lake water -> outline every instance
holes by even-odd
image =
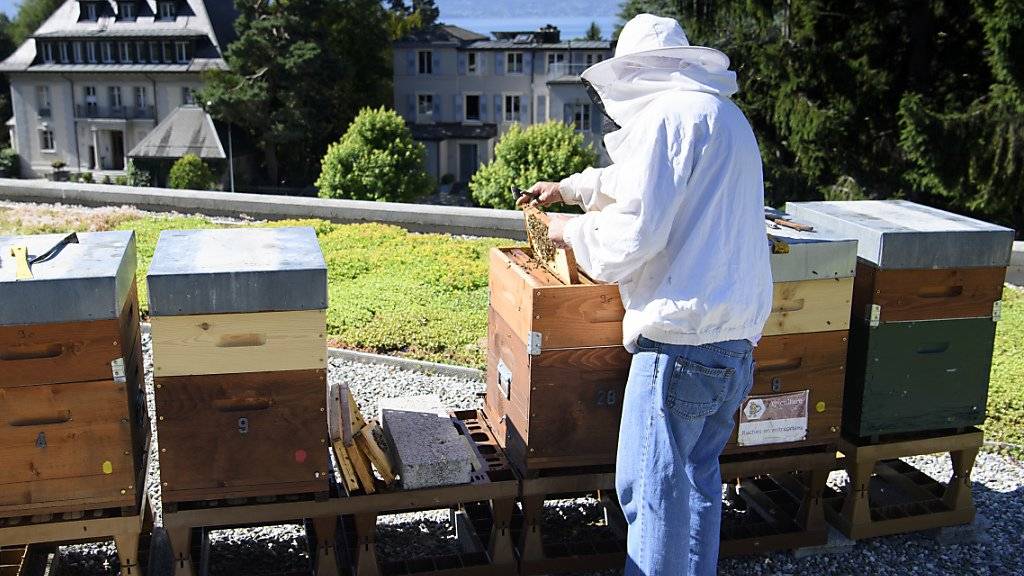
[[[533,31],[547,24],[551,24],[558,27],[561,31],[562,40],[581,38],[586,34],[591,22],[596,22],[600,28],[603,39],[609,39],[619,18],[612,15],[568,17],[549,17],[541,16],[519,17],[474,17],[470,18],[446,17],[442,14],[440,20],[445,23],[459,26],[466,29],[487,35],[495,31]]]

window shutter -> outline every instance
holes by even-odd
[[[523,72],[529,74],[532,70],[532,53],[528,51],[523,54]]]
[[[596,134],[600,134],[602,130],[602,125],[603,117],[601,113],[597,108],[597,106],[590,106],[591,122],[591,131]]]
[[[459,52],[458,57],[458,75],[465,75],[467,72],[467,54]]]
[[[495,95],[494,100],[494,112],[495,122],[498,123],[503,121],[502,112],[502,95]]]
[[[480,101],[480,114],[482,122],[487,120],[487,107],[486,105],[487,101],[485,96],[481,94]]]
[[[573,106],[569,103],[565,103],[563,111],[563,122],[567,124],[573,124]]]
[[[528,106],[529,98],[520,97],[520,123],[524,125],[530,124],[529,118],[529,104]]]
[[[407,94],[407,119],[411,122],[416,122],[417,117],[416,102],[416,95],[409,93],[411,94]]]
[[[414,75],[416,72],[416,50],[406,50],[407,62],[407,75]]]
[[[441,98],[435,95],[433,99],[433,122],[442,122],[442,111]]]
[[[504,75],[504,70],[506,55],[506,53],[502,52],[495,52],[495,69],[494,71],[496,75]]]
[[[431,51],[432,65],[432,74],[442,74],[441,65],[441,60],[440,55],[435,51]]]
[[[463,107],[464,97],[458,94],[452,95],[453,108],[455,115],[454,121],[459,122],[464,121]]]

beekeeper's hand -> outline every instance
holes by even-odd
[[[521,206],[528,203],[535,206],[548,206],[555,203],[560,203],[563,201],[558,182],[537,182],[524,194],[518,199],[516,205]]]
[[[553,213],[549,215],[548,236],[552,243],[559,247],[564,247],[567,245],[564,238],[564,231],[565,225],[575,216],[564,214]]]

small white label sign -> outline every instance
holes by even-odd
[[[125,367],[123,358],[118,358],[111,361],[111,368],[113,380],[118,383],[125,383],[126,381]]]
[[[809,390],[773,395],[750,396],[741,404],[738,428],[738,445],[743,446],[750,446],[801,441],[807,437]]]

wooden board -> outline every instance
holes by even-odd
[[[102,380],[112,378],[111,362],[118,358],[127,358],[139,331],[139,315],[136,289],[134,282],[119,319],[28,325],[0,326],[0,388],[4,387]]]
[[[578,284],[580,275],[572,249],[567,247],[561,248],[556,248],[547,237],[548,229],[550,225],[550,216],[537,207],[528,205],[523,207],[524,217],[527,235],[530,245],[539,262],[563,283],[567,285]],[[551,252],[545,257],[540,257],[547,252]]]
[[[487,383],[485,410],[501,446],[506,449],[509,458],[521,472],[543,468],[614,463],[621,407],[631,356],[622,346],[616,346],[547,351],[530,358],[526,353],[526,348],[507,322],[493,308],[489,312],[489,333]],[[499,372],[510,374],[509,397],[505,394],[499,381]]]
[[[245,373],[324,369],[326,365],[326,318],[324,310],[302,311],[151,317],[155,376],[169,376]]]
[[[326,387],[326,370],[304,370],[219,375],[160,377],[155,378],[157,423],[161,452],[161,475],[164,502],[217,499],[241,496],[275,495],[327,491],[328,433],[325,413]]]
[[[109,380],[0,388],[0,463],[0,517],[49,512],[83,510],[110,507],[136,506],[142,491],[139,481],[144,475],[148,428],[145,419],[137,416],[137,412],[145,413],[145,407],[141,406],[140,387],[143,379],[140,347],[126,366],[126,383]]]
[[[519,248],[493,248],[490,253],[489,285],[490,289],[490,304],[523,342],[528,341],[530,331],[541,333],[542,350],[550,350],[606,346],[620,346],[622,342],[622,321],[624,310],[617,284],[595,284],[564,285],[546,270],[536,264],[529,249]]]
[[[891,322],[872,328],[860,320],[851,324],[849,357],[843,424],[844,430],[853,437],[860,437],[961,428],[982,423],[986,415],[987,396],[995,337],[996,323],[987,318],[909,322]]]
[[[807,438],[803,441],[751,446],[738,446],[736,429],[722,454],[726,455],[771,450],[776,451],[800,447],[836,444],[840,434],[848,339],[847,331],[769,336],[762,338],[755,350],[755,373],[751,395],[769,395],[809,390]]]
[[[826,279],[778,283],[774,283],[772,311],[764,327],[763,336],[844,330],[849,328],[851,304],[854,278]]]
[[[1006,269],[1002,267],[907,270],[882,270],[863,260],[859,259],[853,297],[853,316],[868,320],[871,316],[870,307],[873,303],[880,306],[880,322],[983,317],[992,317],[994,302],[1001,300]]]

